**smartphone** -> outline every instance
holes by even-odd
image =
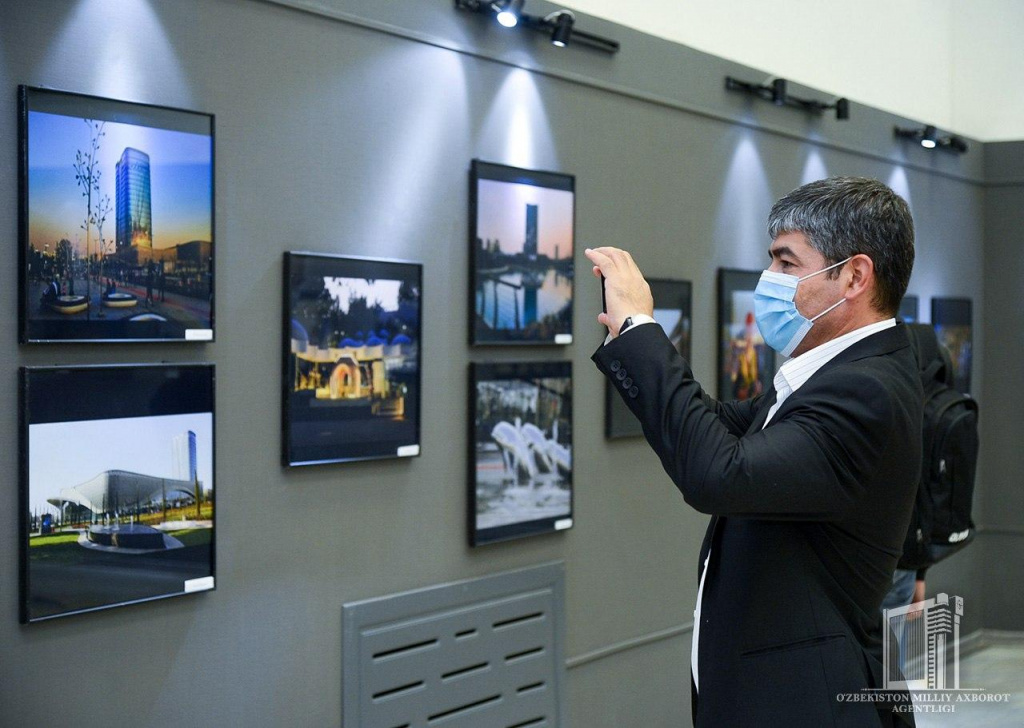
[[[607,306],[605,286],[605,275],[601,274],[602,301],[602,309],[604,313],[607,313]]]

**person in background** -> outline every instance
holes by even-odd
[[[146,300],[147,308],[151,306],[153,302],[154,272],[154,265],[151,260],[147,265],[146,270],[145,282],[146,286]]]

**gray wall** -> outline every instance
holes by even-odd
[[[969,296],[975,300],[975,377],[983,404],[1008,394],[985,374],[1013,369],[1006,331],[1019,331],[1019,259],[1009,235],[984,257],[983,230],[1007,218],[993,212],[993,195],[1022,195],[1020,187],[985,189],[980,144],[967,156],[923,152],[893,139],[892,124],[909,122],[854,103],[852,121],[842,123],[750,101],[722,89],[726,73],[760,81],[765,74],[587,17],[580,25],[624,42],[617,58],[506,33],[452,10],[450,0],[323,0],[317,3],[222,0],[5,2],[0,33],[0,88],[8,89],[8,109],[0,121],[0,239],[17,239],[15,85],[24,83],[206,111],[217,116],[217,341],[209,345],[16,346],[15,265],[1,273],[0,339],[11,343],[0,355],[8,386],[0,388],[2,467],[0,554],[0,724],[34,724],[43,710],[50,725],[99,725],[122,718],[146,725],[339,725],[341,603],[557,559],[566,560],[570,715],[574,726],[677,726],[688,716],[688,659],[696,557],[707,519],[687,508],[642,441],[603,441],[603,383],[588,358],[598,341],[599,289],[579,276],[574,345],[564,351],[471,351],[465,346],[467,170],[472,157],[576,174],[579,265],[583,247],[612,244],[632,249],[642,269],[694,281],[694,370],[712,387],[715,368],[715,270],[720,266],[762,269],[767,261],[763,221],[773,200],[803,182],[833,173],[878,176],[909,198],[918,224],[918,260],[910,287],[926,307],[931,295]],[[217,591],[23,628],[17,625],[17,481],[16,370],[19,364],[160,361],[212,361],[218,366]],[[413,460],[283,471],[278,464],[281,252],[291,249],[415,259],[425,262],[424,455]],[[575,371],[576,527],[565,533],[470,550],[464,534],[466,364],[473,359],[572,359]],[[935,582],[968,598],[967,632],[980,626],[982,593],[992,597],[986,616],[1004,615],[1004,592],[983,592],[977,548],[935,569]],[[1020,471],[1019,448],[993,437],[986,441],[986,478],[1009,484]],[[993,518],[1022,498],[984,483],[985,516]],[[1020,418],[1008,400],[1004,414],[985,414],[986,427]],[[999,275],[1002,300],[983,281]]]
[[[985,402],[982,453],[986,469],[986,486],[979,520],[984,524],[982,539],[986,567],[984,625],[991,629],[1018,630],[1024,629],[1024,602],[1020,597],[1020,586],[1024,580],[1024,451],[1021,447],[1021,433],[1024,429],[1024,395],[1017,384],[1024,381],[1024,359],[1020,333],[1024,328],[1024,309],[1021,305],[1021,292],[1024,287],[1024,162],[1024,142],[1005,142],[985,145],[986,187],[984,217],[986,254],[984,260],[986,316],[975,321],[985,329],[988,345],[984,353],[990,369],[999,375],[983,380]]]

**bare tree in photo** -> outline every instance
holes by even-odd
[[[93,195],[99,196],[101,171],[99,167],[98,153],[100,146],[100,140],[105,134],[104,127],[106,122],[99,122],[89,119],[83,119],[90,131],[90,145],[88,151],[77,150],[74,167],[76,182],[82,189],[82,195],[86,200],[86,214],[81,228],[86,232],[86,298],[90,301],[91,232],[92,226],[96,224],[99,204],[94,211],[93,202]],[[91,306],[86,309],[87,319],[90,314]]]
[[[103,237],[103,226],[109,214],[112,210],[112,207],[109,195],[105,195],[100,199],[95,216],[95,223],[97,228],[98,236],[99,280],[101,300],[102,300],[105,271],[105,266],[107,251],[107,245],[108,241]],[[101,304],[98,314],[99,318],[105,315]]]

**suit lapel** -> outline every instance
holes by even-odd
[[[702,575],[704,570],[704,563],[707,558],[717,531],[722,525],[725,519],[717,515],[711,517],[702,545],[699,558],[698,582]],[[770,410],[776,401],[776,392],[774,387],[763,397],[762,404],[752,421],[746,434],[752,434],[762,428]]]
[[[697,581],[703,572],[703,562],[708,558],[708,554],[715,539],[715,534],[721,526],[725,519],[720,516],[712,516],[711,521],[708,525],[708,530],[705,534],[705,539],[700,547],[700,561],[697,568]],[[775,387],[772,387],[762,399],[761,408],[751,422],[751,426],[746,430],[746,434],[751,434],[761,429],[768,418],[768,412],[775,403]]]

